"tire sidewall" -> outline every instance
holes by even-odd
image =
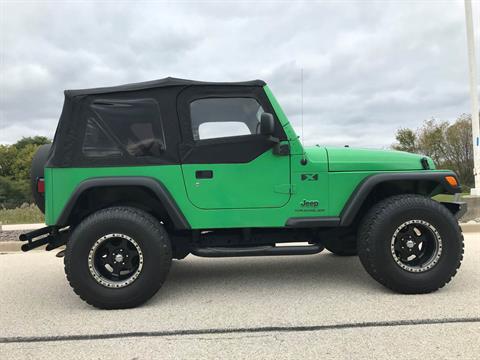
[[[158,289],[167,275],[171,260],[171,246],[166,234],[159,223],[157,231],[151,232],[152,228],[140,226],[137,218],[132,214],[122,214],[118,217],[98,216],[86,219],[76,228],[67,244],[67,252],[69,267],[69,279],[88,302],[98,302],[106,306],[125,307],[130,307],[153,295]],[[117,233],[127,235],[137,243],[143,253],[143,266],[137,278],[129,285],[119,288],[109,288],[97,282],[90,272],[88,264],[88,255],[95,242],[103,236],[111,233]]]
[[[418,205],[413,208],[405,206],[400,207],[394,206],[387,209],[378,220],[377,224],[370,235],[374,240],[375,252],[380,255],[376,259],[378,263],[376,268],[381,269],[382,273],[387,274],[390,282],[394,283],[394,286],[406,288],[440,287],[443,281],[450,278],[455,272],[459,265],[461,250],[461,242],[456,230],[457,226],[455,218],[445,211],[439,211],[433,206],[424,206]],[[391,253],[390,247],[393,234],[400,225],[411,220],[422,220],[427,222],[433,226],[439,233],[442,241],[442,252],[438,261],[432,268],[422,272],[410,272],[400,267],[395,261]]]

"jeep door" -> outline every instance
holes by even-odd
[[[183,140],[180,149],[183,177],[188,197],[192,204],[201,209],[275,208],[284,206],[290,200],[290,155],[276,155],[273,150],[276,144],[270,137],[259,133],[261,113],[268,112],[274,116],[275,126],[273,137],[286,142],[286,136],[266,96],[262,87],[215,85],[209,86],[191,86],[181,92],[178,98],[177,107]]]

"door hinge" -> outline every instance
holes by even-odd
[[[294,185],[288,184],[280,184],[274,186],[274,192],[278,193],[287,194],[293,194],[294,192]]]

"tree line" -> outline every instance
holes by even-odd
[[[457,173],[465,190],[474,185],[473,170],[473,158],[471,116],[464,113],[452,123],[431,119],[425,121],[419,129],[401,128],[396,131],[396,143],[392,145],[392,149],[422,154],[431,157],[439,168],[451,169]],[[33,156],[39,146],[52,142],[46,136],[23,137],[13,145],[0,145],[0,208],[13,208],[33,201],[30,179],[30,169]]]
[[[456,172],[463,186],[464,190],[467,190],[474,185],[473,165],[473,140],[472,136],[471,115],[463,114],[452,123],[445,121],[440,121],[434,118],[424,121],[423,125],[417,129],[403,128],[397,130],[396,137],[397,142],[392,145],[392,149],[422,154],[431,157],[439,169],[450,169]]]
[[[47,144],[52,141],[46,137],[38,136],[33,137],[25,137],[18,141],[12,145],[0,145],[0,208],[12,208],[17,207],[25,203],[29,203],[33,202],[30,179],[30,169],[33,156],[40,145]]]

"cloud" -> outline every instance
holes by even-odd
[[[299,134],[301,121],[300,68],[304,70],[304,130],[306,144],[316,144],[385,147],[393,143],[395,130],[403,126],[416,127],[425,119],[433,116],[451,121],[462,113],[470,111],[463,2],[314,2],[165,3],[133,2],[1,2],[0,32],[0,143],[12,143],[22,136],[37,135],[53,136],[62,106],[64,89],[105,86],[175,76],[202,80],[229,81],[263,78],[273,90]]]

